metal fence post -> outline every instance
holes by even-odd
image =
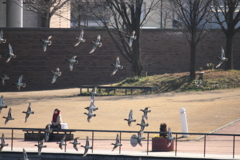
[[[147,139],[147,154],[148,156],[149,148],[149,134],[148,132]]]
[[[174,139],[176,139],[175,148],[175,156],[177,156],[177,138],[178,134],[176,134],[176,138]]]
[[[13,128],[12,130],[11,143],[11,150],[13,150]]]
[[[204,135],[204,156],[205,158],[206,148],[206,135]]]
[[[92,131],[92,152],[93,154],[93,150],[94,146],[93,148],[94,142],[94,131]]]
[[[121,154],[121,144],[119,147],[119,154]],[[120,139],[119,137],[120,141],[120,145],[121,143],[121,131],[120,134]]]
[[[235,155],[235,136],[233,136],[233,159]]]

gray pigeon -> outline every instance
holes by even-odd
[[[147,107],[143,110],[144,109],[140,109],[140,112],[141,110],[144,114],[144,118],[148,119],[147,114],[149,112],[151,112],[151,110],[149,110],[149,107]]]
[[[92,49],[89,53],[89,54],[93,53],[96,49],[97,47],[101,47],[102,45],[101,41],[100,43],[101,37],[99,34],[97,37],[97,39],[94,43],[94,41],[90,42],[94,44]]]
[[[76,57],[78,56],[74,56],[70,59],[64,59],[69,62],[69,68],[71,72],[73,70],[73,66],[74,64],[78,64],[78,60],[76,60]]]
[[[115,145],[114,146],[112,150],[113,152],[115,148],[116,149],[118,146],[122,146],[122,144],[121,144],[119,139],[119,135],[117,134],[116,138],[116,142],[111,144],[111,145]]]
[[[41,152],[42,148],[46,148],[47,146],[42,144],[44,144],[44,138],[43,140],[38,143],[40,144],[34,145],[38,147],[38,156],[42,155],[41,154]]]
[[[21,112],[26,114],[25,119],[25,123],[26,123],[28,118],[30,114],[34,114],[34,111],[31,111],[31,103],[29,101],[29,107],[28,105],[27,111],[25,111]]]
[[[5,126],[9,120],[14,120],[14,118],[12,118],[11,108],[9,108],[8,115],[7,117],[3,116],[3,118],[7,119],[5,121]]]
[[[9,80],[9,77],[8,76],[4,74],[4,75],[1,76],[2,85],[5,85],[5,80]]]
[[[87,40],[83,39],[84,32],[82,28],[81,30],[81,32],[79,36],[80,37],[76,37],[77,41],[74,46],[75,47],[77,47],[82,41],[83,43]]]
[[[94,105],[94,101],[91,101],[90,106],[85,108],[85,109],[90,110],[88,109],[92,109],[92,111],[95,111],[99,109]]]
[[[129,47],[132,47],[133,40],[136,40],[137,36],[135,35],[135,31],[133,31],[131,35],[129,37]]]
[[[49,36],[44,40],[42,39],[39,40],[43,42],[43,50],[45,53],[47,49],[47,45],[48,46],[52,45],[52,41],[51,40],[52,36],[51,35]]]
[[[146,138],[142,137],[143,131],[139,131],[138,134],[138,136],[134,138],[137,139],[137,142],[141,147],[142,145],[141,141]]]
[[[66,136],[65,134],[59,143],[58,141],[57,144],[59,144],[59,147],[62,151],[62,146],[66,146],[65,140]]]
[[[11,59],[12,58],[16,58],[16,56],[13,52],[13,50],[11,44],[7,45],[9,46],[9,50],[8,59],[7,58],[6,63],[8,63]]]
[[[23,160],[29,160],[26,152],[24,148],[23,149]]]
[[[2,151],[3,147],[7,146],[9,145],[5,143],[4,134],[2,134],[0,148],[0,153]]]
[[[0,35],[0,43],[6,43],[6,39],[3,38],[3,30],[1,30]]]
[[[75,138],[73,142],[69,142],[72,144],[73,144],[73,148],[77,151],[78,151],[77,145],[80,145],[80,143],[78,143],[78,141],[79,137],[78,137],[76,138]]]
[[[174,137],[172,137],[172,133],[170,127],[168,129],[168,135],[166,139],[168,140],[167,145],[168,148],[171,144],[172,142],[173,139],[174,141]]]
[[[1,111],[3,108],[7,108],[7,105],[5,105],[3,100],[3,96],[1,96],[0,99],[0,114],[1,112]]]
[[[52,134],[52,128],[51,130],[50,124],[47,124],[44,131],[45,133],[45,141],[48,141],[49,140],[49,136],[51,132]]]
[[[143,131],[145,127],[149,126],[149,124],[147,123],[145,123],[144,116],[142,116],[142,119],[140,125],[139,123],[135,124],[141,126],[141,131]]]
[[[135,118],[134,120],[132,116],[133,112],[131,109],[129,113],[128,119],[124,119],[124,120],[128,121],[128,125],[131,126],[131,122],[136,122]]]
[[[90,107],[88,110],[88,113],[84,112],[84,115],[85,113],[88,117],[87,116],[87,120],[89,123],[91,118],[96,116],[96,114],[93,114],[93,111]]]
[[[23,87],[23,88],[26,87],[26,83],[24,83],[22,82],[23,76],[22,74],[18,79],[18,81],[19,82],[15,83],[12,84],[16,85],[18,90],[22,89],[20,88]]]
[[[86,138],[86,142],[85,146],[81,145],[82,148],[83,146],[84,150],[85,148],[83,156],[86,156],[88,151],[88,149],[92,149],[93,148],[89,146],[89,139],[87,135]]]
[[[115,74],[118,70],[119,69],[123,69],[123,66],[120,65],[120,60],[118,56],[116,59],[116,63],[114,64],[110,64],[115,67],[113,72],[112,72],[111,76],[115,75]]]
[[[221,47],[221,57],[216,57],[221,60],[219,62],[217,66],[216,64],[216,68],[220,67],[221,65],[224,61],[228,61],[228,58],[225,57],[225,55],[223,47]]]
[[[56,71],[54,71],[50,70],[50,72],[54,74],[52,80],[52,84],[55,83],[56,80],[59,75],[60,77],[62,73],[59,68],[56,68]]]

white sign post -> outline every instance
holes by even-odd
[[[182,132],[187,133],[188,133],[188,126],[187,122],[186,109],[185,108],[181,108],[180,111],[180,115],[182,130]],[[185,137],[188,137],[188,134],[184,134],[181,136]]]

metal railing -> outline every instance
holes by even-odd
[[[232,142],[232,155],[233,159],[235,157],[235,153],[236,145],[235,146],[236,137],[240,137],[240,134],[224,134],[206,133],[192,133],[176,132],[172,132],[173,135],[177,135],[175,137],[175,148],[174,153],[175,151],[175,156],[177,156],[178,150],[178,139],[181,137],[178,135],[201,135],[203,138],[203,144],[204,142],[203,149],[203,157],[207,156],[206,155],[206,137],[209,136],[228,136],[233,137]],[[95,141],[94,133],[97,132],[119,133],[119,139],[121,144],[122,137],[122,133],[138,133],[138,131],[131,131],[113,130],[93,130],[77,129],[62,129],[61,131],[63,132],[63,130],[65,131],[65,133],[74,131],[75,132],[91,132],[92,134],[92,148],[93,146],[92,152],[93,154],[94,148],[94,139]],[[28,130],[45,130],[42,128],[16,128],[0,127],[0,130],[11,130],[11,150],[13,150],[13,146],[14,146],[13,142],[14,136],[14,130],[22,130],[22,131],[27,129]],[[144,131],[144,134],[147,134],[147,140],[146,138],[147,144],[147,150],[146,154],[148,155],[150,151],[149,150],[149,134],[158,134],[163,133],[167,134],[169,132],[158,132],[148,131]],[[121,146],[119,146],[119,154],[121,154]],[[66,151],[66,145],[65,147],[65,153]]]

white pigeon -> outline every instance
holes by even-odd
[[[101,41],[100,43],[101,37],[99,34],[97,37],[97,39],[94,43],[94,41],[90,42],[94,44],[92,49],[89,53],[89,54],[93,53],[96,49],[97,47],[101,47],[102,45]]]
[[[3,116],[3,118],[7,119],[5,121],[5,126],[9,120],[14,120],[14,118],[12,118],[12,113],[10,112],[12,112],[11,108],[9,108],[8,115],[7,117]]]
[[[167,145],[168,148],[171,144],[172,142],[173,139],[174,141],[174,137],[172,137],[172,133],[170,127],[168,129],[168,137],[166,139],[168,140]]]
[[[58,141],[57,144],[59,144],[59,147],[62,151],[62,146],[66,146],[65,140],[66,136],[65,134],[59,143]]]
[[[52,134],[52,128],[51,130],[50,124],[47,124],[44,131],[45,133],[45,141],[48,141],[49,140],[49,136],[51,132]]]
[[[80,33],[79,37],[76,37],[77,41],[74,46],[75,47],[77,47],[82,41],[83,43],[87,40],[83,39],[84,31],[85,30],[81,29],[81,33]]]
[[[221,47],[221,57],[216,57],[221,60],[219,62],[217,66],[216,64],[216,68],[220,67],[220,66],[224,61],[228,61],[228,58],[225,57],[225,55],[223,47]]]
[[[149,107],[145,107],[144,111],[143,109],[140,109],[140,112],[141,110],[144,114],[144,118],[147,119],[148,119],[147,113],[152,111],[148,109],[150,108]]]
[[[99,109],[94,105],[94,101],[92,101],[91,100],[90,105],[89,107],[85,107],[85,109],[89,110],[90,109],[93,111],[95,111]]]
[[[114,66],[114,64],[110,64],[115,67],[113,72],[112,72],[111,76],[115,75],[115,74],[118,70],[119,69],[123,69],[123,66],[120,65],[120,60],[118,56],[116,59],[116,62]]]
[[[23,160],[29,160],[28,157],[28,156],[24,148],[23,149]]]
[[[140,130],[138,133],[138,136],[134,138],[137,139],[137,142],[141,147],[142,145],[141,141],[146,138],[142,137],[143,133],[144,132]]]
[[[2,85],[5,85],[5,80],[9,80],[9,77],[8,76],[4,74],[4,75],[1,76],[1,79]]]
[[[49,47],[52,43],[52,41],[50,39],[53,37],[51,35],[49,36],[44,40],[42,39],[39,40],[43,42],[43,51],[46,52],[47,48],[48,45]]]
[[[124,120],[128,121],[128,125],[131,126],[131,122],[136,122],[135,118],[134,120],[132,116],[133,112],[131,109],[129,113],[128,119],[124,119]]]
[[[18,90],[20,90],[21,87],[24,87],[22,88],[26,87],[26,83],[24,83],[22,82],[23,76],[22,74],[18,79],[18,81],[19,82],[15,83],[12,84],[16,85]]]
[[[111,145],[115,145],[114,146],[112,150],[113,152],[115,148],[116,149],[118,146],[122,146],[122,144],[121,144],[119,139],[119,135],[117,134],[116,138],[116,142],[111,144]]]
[[[1,110],[4,108],[7,108],[7,105],[4,104],[3,95],[0,97],[0,112],[1,114]]]
[[[16,58],[16,56],[13,52],[13,50],[11,44],[8,45],[9,49],[8,60],[7,58],[6,63],[8,63],[11,59],[12,58]]]
[[[132,47],[133,40],[136,40],[137,36],[135,35],[135,31],[133,31],[131,35],[129,37],[129,46]]]
[[[9,145],[5,143],[4,134],[2,134],[0,148],[0,153],[2,151],[3,147],[7,146]]]
[[[59,75],[60,77],[62,73],[59,68],[56,68],[56,71],[54,71],[50,70],[50,72],[54,74],[52,80],[52,84],[55,83],[56,80]]]
[[[96,114],[93,114],[93,111],[90,107],[88,110],[88,113],[84,112],[84,115],[85,113],[88,117],[87,116],[87,120],[89,123],[91,118],[96,116]]]
[[[76,57],[78,56],[74,56],[70,59],[64,59],[69,62],[69,68],[71,72],[73,70],[73,66],[74,64],[78,64],[78,60],[76,60]]]
[[[89,144],[89,139],[87,135],[86,137],[86,142],[85,146],[81,145],[82,148],[83,146],[84,150],[85,148],[83,156],[86,156],[88,151],[88,149],[92,149],[91,145],[90,147]]]
[[[38,147],[38,156],[42,155],[41,154],[41,152],[42,148],[46,148],[47,146],[42,144],[44,144],[44,139],[41,141],[40,141],[38,145],[34,145]]]
[[[34,114],[34,111],[31,111],[31,103],[29,101],[29,107],[28,105],[27,111],[25,111],[21,112],[26,114],[25,119],[25,123],[26,123],[28,118],[30,114]]]
[[[69,142],[72,144],[73,144],[73,148],[77,151],[78,151],[77,145],[80,145],[80,143],[78,143],[78,141],[79,137],[78,137],[76,138],[75,138],[73,142]]]
[[[0,43],[6,43],[6,39],[3,39],[3,30],[1,30],[0,35]]]
[[[140,125],[139,123],[135,124],[141,126],[141,131],[143,131],[145,127],[149,126],[149,124],[147,123],[145,123],[144,116],[142,116],[142,119]]]

